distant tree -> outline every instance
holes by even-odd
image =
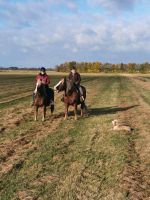
[[[150,72],[150,64],[147,62],[146,62],[140,65],[140,72],[142,73],[146,73]]]
[[[135,73],[136,71],[136,63],[130,63],[126,66],[128,66],[128,72],[131,73]]]
[[[80,72],[84,72],[93,73],[91,72],[97,73],[101,72],[110,73],[138,73],[136,72],[146,73],[150,72],[150,64],[147,62],[146,62],[142,64],[130,63],[126,64],[120,63],[120,64],[102,63],[98,61],[96,62],[78,62],[73,61],[69,62],[66,62],[62,64],[58,65],[55,67],[56,71],[65,72],[69,72],[72,66],[76,66],[78,71]]]
[[[8,68],[11,70],[18,70],[20,68],[13,66]]]
[[[103,72],[108,73],[112,71],[112,64],[110,63],[104,63],[102,66],[102,68]]]

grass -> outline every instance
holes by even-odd
[[[83,82],[87,89],[87,103],[89,106],[89,117],[79,118],[79,121],[74,121],[71,113],[68,121],[64,121],[61,116],[53,120],[49,116],[46,122],[37,121],[38,123],[32,122],[31,113],[27,113],[26,119],[19,126],[7,131],[3,137],[3,144],[11,138],[12,142],[21,136],[29,135],[31,137],[30,146],[19,154],[16,147],[16,153],[19,157],[18,161],[14,163],[13,168],[1,177],[0,187],[2,200],[9,199],[17,199],[22,195],[30,197],[34,199],[69,199],[114,199],[119,200],[127,199],[125,189],[122,191],[122,178],[124,169],[129,160],[130,155],[132,159],[131,166],[136,166],[138,159],[134,147],[129,156],[129,147],[138,140],[139,131],[135,130],[133,134],[128,134],[123,131],[115,132],[111,131],[111,121],[116,118],[121,116],[125,119],[129,117],[127,113],[133,109],[135,113],[139,112],[137,107],[129,107],[136,104],[135,98],[132,94],[132,89],[133,85],[131,80],[130,82],[127,77],[116,76],[86,77],[83,78]],[[60,101],[56,97],[57,112],[62,112],[64,108]],[[12,105],[6,104],[1,111],[4,112],[7,107],[15,106],[19,108],[19,104],[22,104],[22,100],[18,100],[18,105],[14,104]],[[53,84],[60,77],[53,77]],[[28,99],[26,99],[22,108],[27,105]],[[18,114],[21,114],[18,108]]]

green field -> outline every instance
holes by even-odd
[[[98,200],[130,200],[150,199],[150,134],[150,75],[91,75],[82,75],[82,84],[87,88],[87,98],[86,103],[88,107],[89,116],[85,115],[82,119],[80,116],[76,122],[71,108],[68,120],[64,120],[64,106],[60,99],[62,94],[55,94],[55,111],[52,117],[48,109],[45,123],[41,121],[42,115],[40,111],[37,122],[34,121],[34,114],[33,109],[30,105],[35,82],[33,74],[0,73],[0,200],[36,199],[41,200]],[[118,119],[128,123],[134,129],[131,133],[123,130],[117,131],[112,131],[112,120]],[[65,74],[50,74],[52,87]]]

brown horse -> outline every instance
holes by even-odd
[[[54,109],[54,93],[53,89],[49,88],[48,88],[50,91],[50,95],[48,98],[46,86],[40,81],[37,81],[36,87],[36,91],[34,99],[34,111],[35,121],[37,121],[38,109],[40,106],[43,110],[43,114],[42,121],[46,120],[45,119],[46,113],[46,107],[49,106],[50,106],[51,111],[51,115],[53,113]]]
[[[77,120],[77,107],[80,103],[81,105],[81,116],[83,116],[83,109],[86,109],[85,101],[86,97],[86,91],[85,87],[81,86],[83,91],[83,93],[84,101],[80,101],[80,95],[79,91],[72,81],[69,79],[65,77],[65,78],[60,81],[59,82],[58,84],[54,86],[54,90],[58,92],[63,91],[64,91],[64,95],[65,111],[65,119],[67,119],[68,115],[68,109],[70,105],[74,107],[75,120]]]

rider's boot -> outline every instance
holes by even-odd
[[[81,86],[79,86],[80,97],[80,101],[83,102],[85,100],[83,95],[83,91]]]
[[[80,97],[80,101],[83,102],[85,100],[82,94]]]

